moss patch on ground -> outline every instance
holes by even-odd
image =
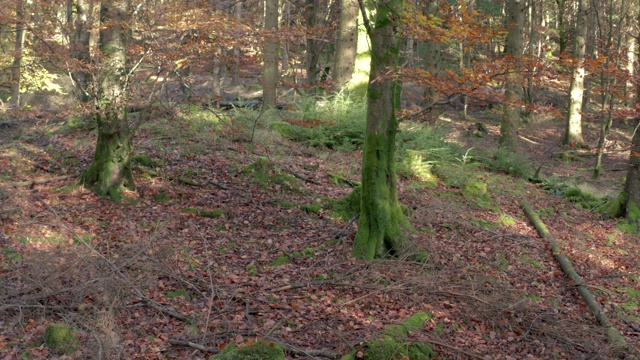
[[[364,348],[355,350],[350,354],[343,357],[342,360],[353,360],[357,359],[374,360],[393,360],[398,359],[425,360],[429,359],[435,354],[431,349],[429,344],[412,343],[407,339],[410,332],[422,330],[425,321],[431,318],[430,314],[422,312],[418,312],[410,317],[402,323],[397,325],[391,325],[386,328],[378,339],[368,342]],[[358,353],[363,356],[357,356]]]

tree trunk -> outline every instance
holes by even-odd
[[[365,137],[363,158],[361,211],[358,229],[353,249],[353,256],[363,259],[380,258],[397,252],[402,244],[403,232],[411,226],[403,213],[397,197],[395,165],[395,138],[398,127],[395,111],[399,105],[400,84],[396,78],[388,74],[389,69],[395,68],[398,64],[401,43],[400,38],[401,33],[398,13],[401,9],[402,0],[390,0],[383,3],[377,3],[373,24],[365,23],[371,42],[371,66],[368,90],[367,126]]]
[[[356,57],[358,32],[357,26],[358,10],[358,5],[357,0],[340,0],[340,9],[338,30],[336,46],[334,73],[334,80],[338,89],[345,88],[351,79],[354,70]]]
[[[240,64],[240,58],[241,50],[239,46],[235,45],[233,49],[233,57],[234,59],[232,69],[232,75],[231,86],[238,86],[240,82],[239,78],[240,74],[239,68]],[[242,17],[242,13],[243,3],[244,2],[240,1],[235,4],[234,9],[234,16],[238,23],[241,23]]]
[[[556,0],[557,8],[557,22],[559,38],[558,42],[559,46],[559,53],[562,54],[566,49],[566,33],[565,12],[566,0]]]
[[[640,232],[640,119],[638,119],[636,123],[634,134],[632,141],[632,145],[629,162],[629,166],[625,186],[625,193],[627,194],[627,198],[625,214],[629,223],[635,225],[636,232]]]
[[[262,112],[276,107],[277,97],[277,84],[279,75],[278,70],[278,41],[275,35],[275,31],[278,27],[278,0],[265,0],[265,17],[264,26],[267,33],[264,43],[264,59],[262,79],[263,85],[263,103]]]
[[[15,5],[16,5],[15,11],[16,15],[16,28],[15,41],[14,56],[12,66],[11,97],[11,105],[16,108],[20,108],[21,101],[20,84],[22,69],[22,64],[23,48],[25,40],[26,31],[25,30],[25,0],[17,0]]]
[[[575,62],[572,80],[569,93],[570,97],[569,111],[567,116],[565,132],[563,142],[566,145],[576,146],[581,147],[584,142],[582,134],[582,106],[584,90],[584,79],[585,75],[584,62],[588,21],[589,0],[579,0],[575,34],[574,53]]]
[[[96,117],[98,128],[98,139],[92,164],[82,175],[80,181],[86,186],[90,187],[97,194],[103,196],[108,195],[116,202],[120,201],[124,188],[133,189],[134,185],[130,162],[132,147],[133,131],[130,126],[127,116],[125,74],[126,76],[126,30],[125,25],[127,5],[127,0],[115,0],[107,2],[103,2],[101,8],[102,25],[100,31],[101,73],[99,88],[95,98],[97,112]]]
[[[435,82],[438,75],[439,63],[441,55],[442,44],[439,42],[434,40],[430,40],[425,42],[425,54],[424,58],[425,64],[424,66],[426,71],[432,76]],[[436,86],[430,86],[425,89],[423,103],[422,101],[423,106],[427,106],[437,100],[436,98],[437,94]],[[437,3],[432,0],[427,9],[427,14],[435,16],[438,16],[438,12],[439,8]]]
[[[76,0],[74,5],[76,10],[75,29],[72,53],[73,57],[82,63],[88,65],[90,62],[90,42],[91,30],[90,26],[91,8],[91,4],[86,0]],[[72,77],[75,83],[76,92],[76,96],[80,101],[85,102],[89,101],[88,85],[90,81],[90,73],[81,68],[72,69]]]
[[[524,50],[522,34],[523,34],[523,28],[525,4],[525,0],[514,0],[508,2],[507,13],[507,24],[508,32],[505,53],[515,61],[515,68],[509,72],[505,86],[505,98],[504,113],[501,120],[500,135],[500,147],[513,151],[517,151],[518,128],[520,121],[520,110],[522,98],[522,76],[519,69],[519,60]]]
[[[307,84],[312,92],[315,90],[320,72],[319,64],[321,52],[321,46],[322,42],[317,40],[318,35],[317,24],[318,0],[305,0],[305,11],[304,13],[307,30],[307,36],[306,43],[307,47],[306,52],[307,56],[306,63],[306,68]]]

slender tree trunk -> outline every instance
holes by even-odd
[[[566,29],[565,14],[566,0],[556,0],[558,17],[557,18],[557,23],[559,39],[558,43],[559,45],[559,52],[562,53],[566,51]]]
[[[277,97],[277,86],[279,74],[278,71],[278,40],[275,35],[275,31],[278,27],[278,0],[265,0],[265,17],[264,26],[267,33],[265,40],[263,54],[264,52],[263,79],[263,103],[262,112],[276,107]]]
[[[233,49],[233,58],[234,58],[232,70],[232,78],[231,85],[236,86],[240,83],[239,79],[240,71],[239,73],[240,57],[240,47],[236,45]],[[240,24],[242,17],[242,13],[243,3],[244,2],[240,1],[235,4],[234,13],[236,19]]]
[[[102,25],[100,29],[101,75],[98,92],[95,96],[95,100],[97,112],[96,117],[98,128],[98,139],[92,164],[82,175],[80,180],[84,185],[93,189],[96,194],[103,196],[108,195],[116,202],[120,201],[124,189],[134,190],[134,182],[130,162],[132,147],[133,131],[127,118],[126,93],[126,29],[125,25],[127,6],[127,0],[113,0],[103,2],[101,7]]]
[[[523,32],[523,28],[525,4],[525,0],[513,0],[509,2],[507,9],[507,22],[508,32],[505,52],[515,60],[515,68],[508,74],[505,86],[505,98],[504,113],[501,120],[500,133],[500,147],[513,151],[517,151],[518,128],[520,121],[520,112],[522,97],[522,77],[518,60],[521,58],[524,49],[522,36]]]
[[[79,62],[87,67],[90,63],[90,44],[91,30],[90,26],[91,8],[91,4],[86,0],[76,0],[75,5],[76,13],[74,39],[72,45],[72,56],[76,59],[81,61]],[[76,97],[83,102],[87,102],[89,98],[88,86],[90,81],[90,72],[82,68],[72,69],[72,77],[75,83],[76,93]]]
[[[371,42],[371,66],[368,93],[367,125],[365,137],[363,158],[361,211],[358,229],[353,249],[354,256],[364,259],[380,258],[396,252],[400,249],[404,231],[411,226],[403,213],[397,197],[395,165],[395,138],[398,127],[395,112],[399,105],[400,83],[394,76],[389,76],[388,71],[398,66],[401,45],[400,34],[399,13],[403,0],[388,0],[383,3],[377,2],[373,24],[365,23]]]
[[[640,119],[637,119],[634,134],[632,140],[632,145],[629,162],[629,166],[625,186],[625,192],[627,196],[626,208],[625,212],[628,222],[635,225],[636,232],[640,232]]]
[[[585,75],[584,62],[588,21],[589,0],[579,0],[576,27],[575,33],[574,52],[575,65],[573,71],[573,76],[569,92],[570,98],[569,110],[567,116],[565,131],[563,142],[566,145],[576,146],[581,147],[584,142],[582,134],[582,106],[584,90],[584,79]]]
[[[335,64],[333,74],[334,80],[338,89],[345,88],[351,79],[354,70],[356,57],[358,32],[357,26],[358,10],[358,5],[357,0],[340,0],[340,10],[337,37],[335,59]]]
[[[14,56],[12,66],[11,97],[11,105],[16,108],[20,108],[21,104],[20,81],[21,80],[22,66],[23,48],[26,34],[25,27],[25,0],[16,0],[16,6],[15,10],[16,18],[16,30],[15,39]]]
[[[441,55],[442,44],[438,41],[430,40],[425,43],[426,52],[424,57],[425,65],[425,70],[430,73],[434,80],[438,77],[439,63]],[[428,105],[436,101],[437,91],[436,86],[431,86],[426,88],[424,94],[423,105]],[[436,17],[439,9],[437,3],[432,0],[427,9],[427,13]]]
[[[305,11],[304,15],[308,33],[306,41],[307,47],[306,51],[307,57],[306,62],[307,84],[312,92],[315,91],[317,84],[320,71],[319,64],[321,52],[321,42],[316,39],[318,36],[317,22],[318,0],[305,0]]]

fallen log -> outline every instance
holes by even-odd
[[[523,200],[520,205],[529,219],[543,238],[549,242],[554,256],[564,272],[574,283],[576,289],[600,325],[606,328],[608,337],[612,344],[616,345],[622,352],[628,352],[629,348],[624,336],[617,330],[594,297],[581,277],[574,269],[570,261],[563,253],[556,241],[543,222],[527,201]]]

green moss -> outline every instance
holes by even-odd
[[[258,271],[257,270],[257,266],[254,264],[250,264],[246,266],[245,271],[250,275],[257,275]]]
[[[425,360],[429,359],[435,354],[428,344],[412,343],[408,341],[409,332],[422,330],[425,321],[431,318],[431,314],[420,312],[413,315],[409,319],[398,325],[391,325],[386,328],[380,338],[374,340],[367,343],[363,349],[364,355],[361,359],[370,360],[393,360],[398,359]],[[350,354],[343,357],[342,360],[351,360],[356,359],[355,354],[359,351],[356,350]]]
[[[285,355],[282,347],[278,344],[259,339],[255,343],[247,344],[241,344],[240,346],[234,342],[228,344],[222,352],[215,356],[208,358],[211,360],[285,360]]]
[[[196,215],[200,217],[211,218],[219,218],[224,214],[224,210],[222,209],[212,209],[192,208],[187,208],[183,210],[182,211],[182,212]]]
[[[170,291],[166,293],[166,297],[169,298],[183,297],[187,299],[190,299],[189,293],[184,289],[178,289],[174,291]]]
[[[157,168],[163,165],[158,161],[152,159],[148,156],[144,155],[136,155],[131,158],[131,161],[147,167],[153,168]]]
[[[58,323],[52,323],[46,327],[44,339],[46,344],[54,351],[60,354],[69,354],[74,352],[79,344],[75,334],[70,325]]]
[[[254,180],[255,183],[264,189],[269,189],[275,185],[279,186],[282,190],[289,191],[298,191],[299,185],[298,181],[294,177],[287,174],[283,170],[276,166],[266,157],[261,157],[256,161],[249,165],[242,170],[243,175],[251,176]]]
[[[160,192],[154,195],[154,201],[158,202],[159,203],[166,203],[170,201],[171,201],[171,197],[168,195],[164,189],[163,188]]]
[[[624,215],[625,208],[628,196],[625,192],[621,192],[615,199],[612,199],[599,206],[595,208],[595,211],[604,215],[609,218],[615,218],[620,217]]]
[[[277,258],[268,264],[268,266],[272,266],[274,267],[281,266],[287,264],[291,262],[291,259],[289,255],[284,255]]]
[[[281,207],[286,208],[293,208],[298,206],[298,204],[294,202],[284,201],[280,201],[279,204]]]
[[[481,181],[470,181],[464,184],[463,190],[463,194],[465,198],[476,201],[491,201],[487,193],[487,184]]]
[[[312,248],[305,248],[302,252],[305,257],[310,258],[314,256],[315,250]]]
[[[320,214],[322,210],[322,208],[319,204],[313,203],[314,204],[301,205],[300,209],[304,211],[305,212],[315,214]]]
[[[350,194],[343,198],[338,200],[331,201],[328,206],[332,211],[335,216],[344,220],[347,221],[360,212],[361,201],[362,187],[358,186],[352,190]]]
[[[281,121],[275,121],[271,123],[271,128],[275,131],[288,138],[292,137],[292,125],[289,123]]]
[[[498,224],[502,225],[500,226],[505,226],[507,227],[515,225],[515,223],[516,223],[514,218],[506,214],[502,213],[501,212],[498,218]]]

